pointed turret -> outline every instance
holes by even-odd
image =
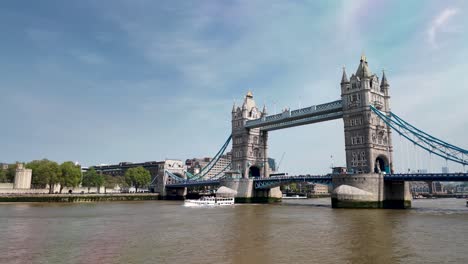
[[[343,72],[342,77],[341,84],[348,83],[349,83],[349,82],[345,69],[345,67],[343,67]]]
[[[236,110],[236,105],[235,101],[233,103],[232,112],[233,114]]]
[[[255,102],[253,98],[253,95],[251,91],[248,91],[248,92],[245,97],[244,102],[241,109],[251,111],[253,107],[257,106],[256,105]]]
[[[359,66],[356,72],[356,76],[357,76],[361,78],[365,78],[364,77],[368,78],[373,75],[372,74],[368,67],[367,59],[365,55],[362,55],[361,57]]]
[[[382,70],[383,73],[380,87],[382,88],[386,88],[389,87],[389,84],[386,77],[385,72],[386,71]]]
[[[264,116],[267,115],[267,109],[265,103],[263,106],[262,112]]]

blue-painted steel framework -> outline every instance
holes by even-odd
[[[265,116],[261,118],[247,121],[244,127],[250,129],[255,128],[259,128],[264,131],[270,131],[309,124],[343,118],[342,105],[342,99],[324,104],[316,105],[291,111],[287,110],[279,114]]]
[[[409,173],[407,174],[392,174],[384,175],[384,180],[387,181],[453,181],[455,182],[468,181],[468,173],[429,173],[413,174]]]
[[[431,153],[448,160],[464,165],[468,165],[468,151],[464,149],[448,143],[432,136],[418,129],[391,112],[387,114],[379,110],[371,104],[370,109],[389,126],[395,131],[402,136],[419,147]],[[280,114],[267,116],[254,120],[247,121],[245,127],[249,129],[254,128],[260,128],[261,130],[268,131],[342,118],[343,114],[342,109],[342,101],[338,100],[329,103],[303,108],[291,111],[287,110]],[[175,181],[167,185],[168,188],[193,187],[196,186],[215,186],[220,184],[220,179],[224,178],[223,172],[231,166],[229,165],[220,173],[209,179],[200,180],[214,165],[217,162],[231,140],[232,136],[230,136],[215,157],[207,166],[203,168],[201,173],[197,175],[189,175],[188,179],[181,178],[169,172],[165,172]],[[304,182],[324,184],[330,184],[332,180],[332,175],[310,175],[288,176],[264,178],[253,178],[255,189],[268,189],[295,182]],[[384,181],[468,181],[468,173],[423,173],[413,174],[384,174]],[[353,173],[348,175],[352,177]]]
[[[305,182],[312,183],[327,184],[331,184],[332,179],[331,175],[300,175],[298,176],[294,176],[274,177],[266,178],[254,179],[254,183],[255,189],[268,189],[296,182]]]
[[[371,105],[370,108],[381,120],[399,134],[417,146],[429,152],[430,153],[445,159],[464,165],[468,165],[468,150],[456,146],[434,137],[408,123],[392,112],[387,115]]]
[[[304,182],[322,184],[331,184],[332,178],[332,174],[326,175],[310,175],[288,176],[281,177],[259,178],[253,178],[255,189],[268,189],[296,182]],[[468,173],[420,173],[416,174],[388,174],[384,175],[384,180],[387,181],[454,181],[459,182],[464,181],[468,181]],[[215,179],[213,180],[196,181],[188,180],[183,180],[167,185],[168,188],[176,188],[202,186],[217,186],[221,183],[219,179]],[[353,176],[353,174],[348,174],[349,178]]]
[[[186,173],[187,178],[189,178],[193,180],[197,180],[203,178],[207,173],[211,171],[214,166],[219,160],[226,150],[232,138],[232,135],[229,135],[228,139],[225,142],[221,148],[209,163],[201,169],[201,171],[197,174],[193,175],[187,172]],[[222,171],[224,171],[231,165],[229,165]]]
[[[214,180],[187,180],[173,183],[169,184],[166,185],[166,188],[178,188],[191,187],[210,186],[217,186],[220,184],[220,180],[218,179]]]

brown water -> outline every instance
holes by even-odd
[[[291,200],[275,205],[240,205],[222,208],[186,208],[179,202],[165,201],[64,204],[0,204],[0,263],[207,263],[468,263],[468,210],[463,199],[415,200],[411,210],[360,210],[330,209],[330,199],[313,199],[309,200]]]

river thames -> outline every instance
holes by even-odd
[[[408,210],[330,209],[330,199],[311,199],[307,200],[291,200],[276,204],[244,204],[220,208],[185,208],[181,201],[114,202],[69,204],[23,203],[0,204],[0,263],[305,263],[468,263],[468,210],[463,199],[430,199],[413,201],[413,208]]]

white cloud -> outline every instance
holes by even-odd
[[[428,40],[432,47],[434,47],[434,48],[438,46],[437,39],[437,34],[441,32],[445,32],[450,31],[450,29],[451,25],[449,23],[451,18],[460,12],[458,8],[451,8],[451,7],[445,9],[441,12],[435,17],[432,20],[427,31],[427,34]]]

